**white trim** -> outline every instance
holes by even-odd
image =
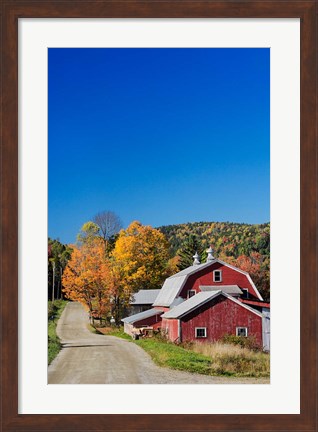
[[[248,335],[248,327],[239,326],[237,327],[236,328],[236,336],[237,336],[241,337],[241,335],[238,335],[238,330],[241,329],[245,329],[246,333],[246,335],[242,337],[245,337],[249,336]]]
[[[220,290],[219,290],[209,297],[185,312],[177,316],[173,317],[165,317],[163,318],[170,319],[178,319],[182,318],[204,304],[210,301],[220,295],[222,295],[227,298],[231,300],[240,306],[244,308],[258,316],[262,318],[263,314],[238,300],[234,297]],[[190,300],[188,298],[185,302]],[[171,311],[166,311],[169,312]]]
[[[231,268],[236,271],[237,271],[242,274],[246,275],[250,283],[255,291],[255,292],[260,300],[264,301],[261,295],[256,287],[249,274],[249,273],[239,269],[238,268],[224,262],[222,260],[216,259],[216,261],[225,266]]]
[[[232,296],[220,290],[215,293],[215,295],[210,297],[201,303],[197,305],[188,311],[178,317],[179,318],[181,318],[194,310],[198,307],[208,302],[219,295],[222,295],[226,297],[242,307],[259,316],[259,317],[263,317],[263,314],[260,312],[252,308],[238,300]]]
[[[214,283],[218,283],[222,282],[222,270],[216,269],[214,270],[213,271],[213,281]],[[217,271],[220,275],[220,280],[216,281],[218,280],[215,280],[215,274]]]
[[[197,305],[193,307],[177,317],[173,317],[169,318],[169,317],[166,319],[179,319],[185,316],[196,309],[197,307],[201,306],[216,297],[220,294],[221,294],[221,291],[216,291],[214,295],[212,295]],[[184,301],[188,301],[190,299],[188,299]]]
[[[178,339],[180,343],[182,342],[181,339],[181,323],[179,318],[178,321]]]
[[[207,327],[195,327],[195,338],[199,339],[204,338],[208,337],[207,336]],[[197,336],[197,330],[204,330],[205,333],[204,336]]]

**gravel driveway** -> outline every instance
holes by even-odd
[[[64,310],[57,326],[57,332],[64,346],[58,355],[48,368],[48,384],[192,384],[212,384],[255,383],[260,384],[269,383],[269,379],[235,378],[214,377],[172,370],[156,366],[147,353],[134,343],[112,336],[99,335],[91,333],[88,329],[88,315],[80,303],[69,303]]]

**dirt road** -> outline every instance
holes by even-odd
[[[57,325],[57,332],[64,347],[48,368],[48,384],[55,384],[177,384],[215,384],[268,383],[268,379],[248,379],[212,377],[167,369],[156,366],[148,354],[134,343],[116,337],[93,334],[88,329],[88,314],[79,303],[68,303]]]

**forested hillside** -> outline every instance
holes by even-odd
[[[157,228],[165,235],[171,246],[171,255],[175,256],[187,239],[191,234],[197,236],[204,249],[212,245],[216,255],[221,253],[227,256],[232,256],[236,258],[241,255],[250,255],[253,251],[258,252],[262,255],[269,256],[270,250],[270,224],[266,223],[257,225],[243,224],[227,222],[197,222],[164,226]]]
[[[190,265],[193,260],[192,256],[197,250],[201,257],[201,262],[205,262],[206,255],[205,250],[211,245],[214,251],[214,255],[224,261],[246,271],[250,274],[265,300],[269,300],[270,292],[270,224],[266,223],[257,225],[233,223],[229,222],[197,222],[164,226],[158,228],[166,237],[170,244],[170,252],[172,257],[178,256],[179,261],[178,266],[180,270]]]
[[[57,240],[48,239],[48,289],[49,299],[55,300],[63,296],[82,301],[90,307],[92,314],[97,311],[98,318],[109,314],[120,320],[120,311],[124,308],[132,293],[140,289],[160,288],[166,277],[192,265],[194,252],[198,252],[202,263],[206,262],[206,250],[211,244],[214,256],[249,273],[264,299],[269,301],[270,291],[269,277],[270,259],[270,223],[259,225],[240,224],[236,223],[202,222],[165,226],[155,229],[149,226],[144,226],[138,222],[132,222],[128,228],[111,237],[105,239],[98,225],[90,221],[84,224],[77,238],[77,244],[71,246],[62,244]],[[116,303],[108,302],[109,298],[117,298]],[[95,304],[96,297],[100,299],[98,308]],[[83,299],[89,290],[89,299]]]

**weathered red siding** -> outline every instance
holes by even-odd
[[[159,326],[161,326],[161,316],[159,315],[155,315],[133,323],[133,326],[137,328],[139,327],[146,326],[152,326],[155,328],[157,328]]]
[[[208,341],[212,342],[220,339],[226,334],[236,334],[236,327],[247,327],[248,331],[248,336],[254,336],[260,347],[262,346],[262,317],[261,317],[241,306],[231,300],[221,295],[217,298],[198,308],[193,312],[181,319],[181,334],[182,342],[198,340],[199,341]],[[195,339],[195,327],[207,327],[207,338]]]
[[[179,326],[178,319],[167,319],[163,318],[162,321],[162,327],[161,327],[163,332],[167,337],[170,341],[175,342],[178,340],[179,334]]]
[[[216,285],[222,287],[222,285],[237,285],[241,288],[248,288],[249,292],[250,299],[256,298],[259,299],[251,284],[248,279],[246,275],[239,272],[233,269],[218,263],[216,263],[210,267],[204,269],[192,275],[190,275],[187,281],[180,294],[180,297],[187,298],[188,294],[188,290],[194,289],[196,292],[200,292],[199,285]],[[222,282],[213,282],[213,270],[222,270]]]

